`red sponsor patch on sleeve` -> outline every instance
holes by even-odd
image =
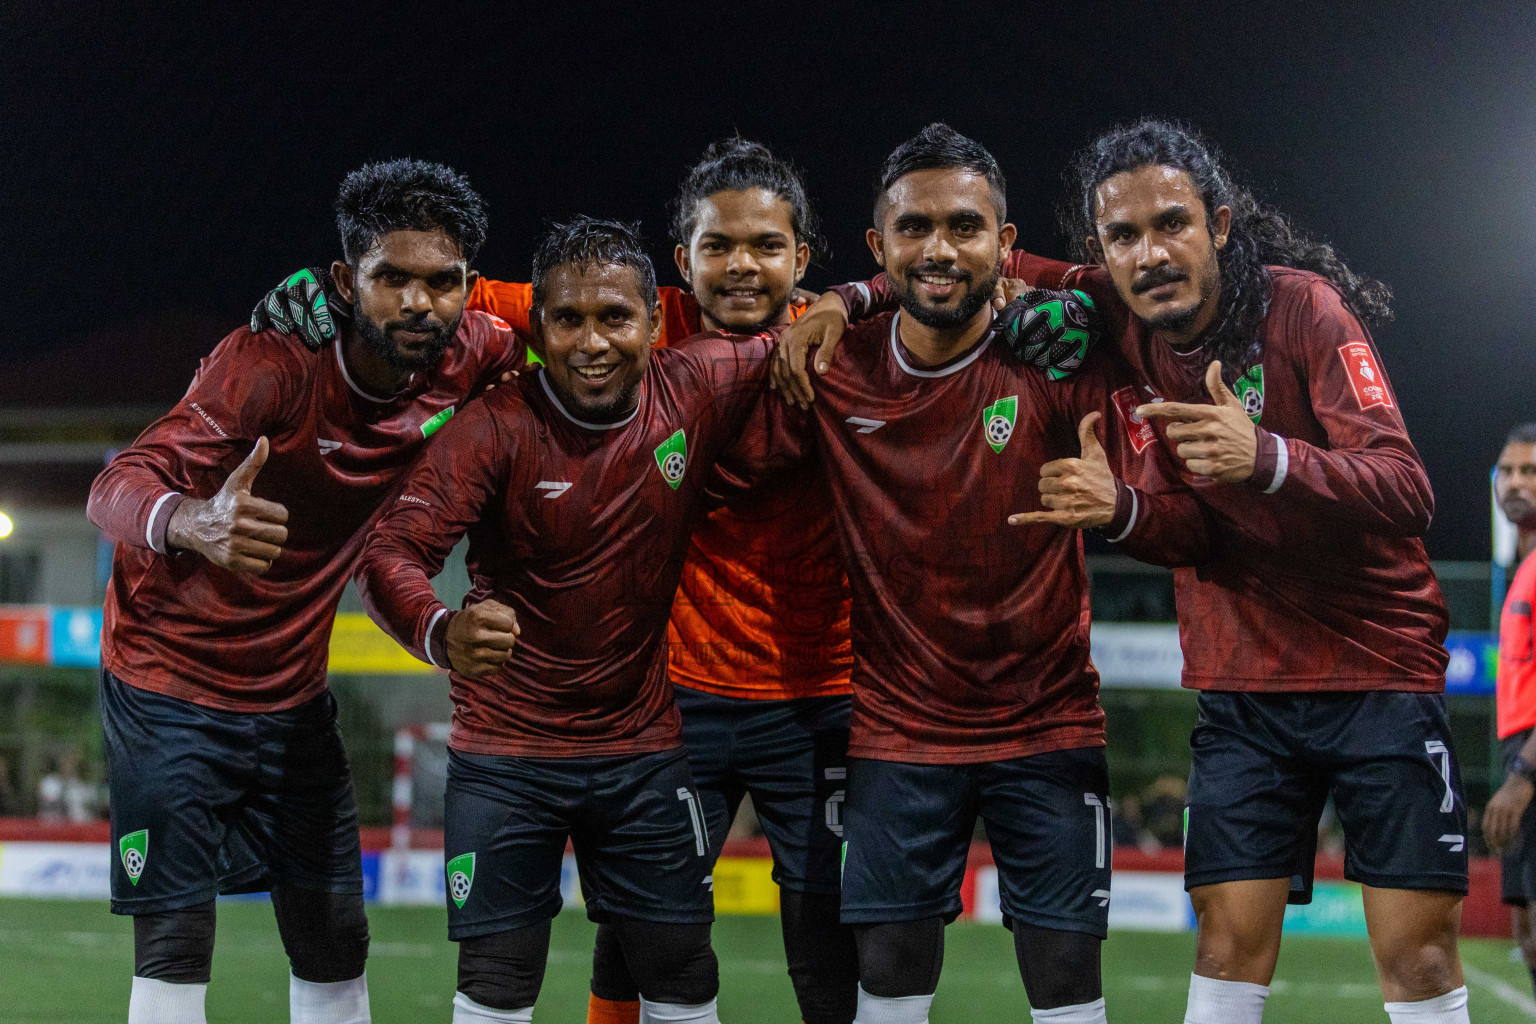
[[[1141,454],[1149,444],[1157,439],[1151,423],[1137,416],[1135,411],[1139,405],[1144,404],[1138,396],[1135,388],[1127,386],[1116,391],[1111,396],[1124,425],[1131,445],[1136,454]]]
[[[1338,347],[1339,356],[1343,362],[1357,401],[1362,411],[1376,407],[1392,408],[1394,404],[1374,354],[1367,343],[1360,341],[1347,343]]]

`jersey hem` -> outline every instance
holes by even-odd
[[[1381,691],[1427,693],[1444,693],[1445,681],[1443,676],[1416,679],[1390,678],[1367,678],[1307,677],[1272,679],[1246,679],[1227,677],[1206,677],[1185,675],[1181,683],[1182,688],[1205,691],[1292,693],[1361,692]]]
[[[805,687],[778,687],[771,689],[756,688],[750,689],[694,679],[681,678],[673,673],[672,680],[673,684],[684,688],[717,696],[759,701],[782,701],[826,697],[850,696],[852,692],[851,679],[846,675],[830,681]]]
[[[874,744],[860,740],[850,741],[847,756],[900,763],[921,764],[973,764],[1001,761],[1064,750],[1105,747],[1105,731],[1101,728],[1085,731],[1074,728],[1070,731],[1057,732],[1025,740],[974,746],[956,747],[925,744],[896,749],[888,745]]]
[[[317,681],[306,685],[291,696],[268,702],[242,701],[223,698],[196,684],[172,677],[162,680],[152,680],[141,677],[134,678],[131,670],[125,672],[119,663],[104,658],[103,669],[122,682],[137,689],[162,695],[214,710],[238,713],[272,713],[291,709],[309,702],[327,691],[328,683],[324,675]]]

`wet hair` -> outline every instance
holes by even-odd
[[[1522,424],[1515,427],[1510,431],[1505,442],[1506,446],[1513,444],[1536,444],[1536,422]]]
[[[380,236],[397,230],[441,230],[458,246],[466,262],[472,261],[485,241],[488,223],[485,202],[463,175],[441,164],[405,158],[367,164],[345,176],[334,204],[345,260],[354,265],[378,244]]]
[[[1193,129],[1167,121],[1149,118],[1108,130],[1076,156],[1066,171],[1067,194],[1058,215],[1075,260],[1095,263],[1100,255],[1089,249],[1085,240],[1096,235],[1096,191],[1111,176],[1146,166],[1171,166],[1187,173],[1209,214],[1224,205],[1232,210],[1232,223],[1226,246],[1218,252],[1221,285],[1218,318],[1205,333],[1205,350],[1223,363],[1224,375],[1233,381],[1260,358],[1257,335],[1272,295],[1268,264],[1317,272],[1335,287],[1350,310],[1366,324],[1390,321],[1391,288],[1379,281],[1353,273],[1330,245],[1298,233],[1282,212],[1257,200],[1249,190],[1235,183],[1223,165],[1221,152]]]
[[[718,192],[762,189],[784,200],[790,207],[791,224],[795,240],[808,246],[812,260],[824,258],[828,251],[818,220],[809,202],[800,172],[789,162],[776,156],[763,144],[743,139],[738,134],[709,144],[699,161],[689,170],[672,205],[671,233],[678,245],[689,246],[697,223],[699,204]]]
[[[886,158],[876,183],[874,207],[874,222],[877,229],[883,226],[888,192],[895,182],[906,175],[921,170],[941,168],[961,169],[984,176],[990,187],[999,226],[1006,220],[1006,183],[1000,167],[989,151],[979,143],[957,132],[946,124],[934,122],[900,145]]]
[[[645,251],[638,222],[630,224],[584,216],[579,216],[569,221],[553,225],[542,238],[534,255],[531,281],[533,306],[536,311],[544,306],[548,276],[555,267],[570,265],[585,268],[599,266],[626,266],[633,269],[648,313],[653,313],[659,300],[653,264]]]

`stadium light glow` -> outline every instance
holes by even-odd
[[[14,527],[13,521],[9,516],[0,511],[0,540],[9,537],[13,531]]]

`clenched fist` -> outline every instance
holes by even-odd
[[[494,600],[487,600],[468,607],[450,617],[446,637],[449,662],[454,671],[469,678],[482,679],[495,674],[508,659],[517,642],[520,630],[515,613],[512,609]]]

